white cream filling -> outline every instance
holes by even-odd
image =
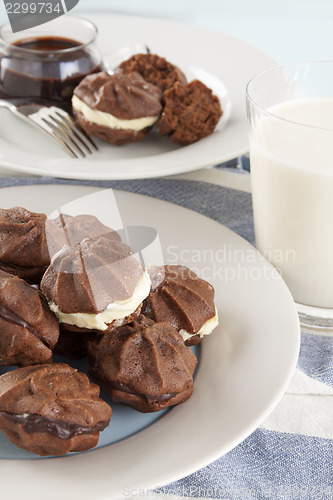
[[[63,313],[55,303],[49,301],[49,307],[55,314],[61,323],[64,323],[77,326],[81,328],[94,329],[102,331],[106,330],[111,322],[122,319],[131,314],[135,311],[143,300],[149,295],[151,282],[148,272],[144,272],[137,285],[132,296],[126,300],[116,301],[108,305],[106,309],[98,314],[86,313]]]
[[[215,316],[211,318],[204,323],[199,331],[195,334],[189,334],[186,330],[182,329],[178,332],[183,336],[184,342],[195,335],[199,335],[201,338],[206,335],[209,335],[218,324],[218,314],[216,308],[215,309]]]
[[[91,108],[76,96],[74,95],[72,98],[72,105],[74,109],[82,114],[86,120],[94,124],[114,129],[127,130],[139,131],[145,128],[153,125],[158,119],[159,115],[155,116],[145,117],[127,120],[123,119],[120,119],[109,113],[97,110]]]

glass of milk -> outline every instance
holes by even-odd
[[[261,252],[281,273],[296,303],[300,316],[301,323],[310,329],[328,329],[333,331],[333,62],[305,62],[272,68],[254,77],[247,86],[247,105],[249,128],[251,175],[256,245]]]

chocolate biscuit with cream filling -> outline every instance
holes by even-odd
[[[184,345],[181,335],[177,332],[167,323],[156,323],[140,314],[137,320],[116,329],[111,333],[103,335],[88,345],[89,375],[109,393],[113,401],[127,404],[142,412],[153,412],[182,403],[188,399],[193,393],[193,375],[197,361],[196,357],[188,347]]]
[[[19,278],[10,274],[0,271],[0,365],[7,366],[25,366],[43,363],[48,363],[52,361],[52,350],[57,342],[59,335],[59,325],[56,317],[50,310],[44,298],[38,289]]]
[[[42,456],[51,455],[63,455],[69,452],[84,451],[92,448],[97,445],[100,432],[108,425],[111,417],[111,409],[109,405],[99,398],[100,389],[97,385],[90,382],[87,376],[66,364],[54,363],[55,364],[38,365],[21,368],[8,372],[0,377],[0,428],[7,437],[11,441],[18,447]]]

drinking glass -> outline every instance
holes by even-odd
[[[256,244],[259,250],[281,273],[295,301],[303,328],[311,330],[333,330],[333,61],[296,63],[272,68],[254,77],[248,84],[246,93],[249,129],[251,176]]]

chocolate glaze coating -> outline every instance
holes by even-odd
[[[56,219],[47,219],[45,224],[47,241],[49,252],[51,256],[61,249],[65,245],[75,246],[76,245],[86,238],[96,238],[102,235],[106,238],[113,240],[120,241],[120,237],[118,233],[109,227],[100,222],[95,216],[87,214],[73,216],[66,214],[60,214]]]
[[[52,258],[51,264],[45,273],[41,282],[41,289],[48,301],[55,303],[63,313],[84,313],[97,314],[105,310],[109,304],[130,298],[133,294],[136,286],[143,273],[143,268],[139,261],[131,255],[131,250],[127,245],[119,241],[111,240],[102,236],[95,240],[85,239],[78,245],[74,247],[66,246]],[[77,332],[82,329],[74,328]]]
[[[45,232],[45,228],[46,214],[31,212],[21,207],[15,207],[10,209],[0,209],[0,269],[18,276],[32,283],[39,283],[42,275],[50,261]]]
[[[201,82],[197,80],[193,81],[185,85],[177,83],[164,93],[164,107],[163,112],[157,124],[158,132],[162,135],[166,135],[173,142],[180,145],[187,145],[197,141],[213,133],[218,122],[222,115],[222,109],[218,97],[212,94],[212,90],[207,87]]]
[[[154,266],[148,269],[151,279],[152,284],[150,294],[144,302],[142,310],[143,314],[157,322],[167,322],[178,331],[184,330],[192,336],[185,342],[187,346],[197,344],[203,339],[197,334],[205,322],[214,317],[216,313],[214,302],[214,288],[207,282],[199,278],[195,273],[185,266],[175,265],[168,265],[157,267]]]
[[[23,280],[10,274],[0,271],[0,365],[8,366],[12,365],[23,366],[50,362],[52,358],[52,350],[58,340],[59,334],[59,327],[57,319],[51,311],[38,289],[31,286]]]
[[[102,72],[92,75],[86,76],[75,89],[74,94],[92,109],[108,113],[120,119],[126,120],[159,115],[162,109],[161,101],[162,93],[157,87],[149,83],[142,78],[140,74],[134,72],[126,73],[118,71],[112,75],[106,72]]]
[[[197,360],[191,350],[184,345],[181,335],[177,332],[167,323],[156,323],[140,314],[137,320],[116,329],[111,333],[103,335],[96,341],[88,344],[88,353],[90,368],[89,372],[93,379],[103,386],[109,393],[114,401],[129,404],[137,410],[143,412],[152,412],[181,403],[188,399],[193,393],[193,375]]]
[[[161,102],[162,94],[159,88],[146,82],[139,74],[132,72],[126,75],[123,71],[119,71],[111,75],[105,72],[101,72],[84,78],[74,91],[74,95],[94,110],[105,112],[123,120],[130,120],[139,118],[159,116],[162,110],[162,106]],[[136,142],[144,138],[150,132],[151,126],[138,131],[134,130],[112,128],[90,122],[84,116],[84,115],[73,108],[73,112],[81,126],[89,135],[99,137],[116,145],[120,145],[130,142]]]
[[[0,377],[0,428],[11,441],[19,447],[42,456],[49,455],[62,455],[72,451],[84,451],[97,445],[99,434],[109,423],[111,416],[111,408],[103,401],[99,397],[100,390],[98,386],[90,382],[86,375],[65,364],[57,363],[53,364],[30,366],[8,372]]]
[[[120,69],[126,72],[136,71],[147,81],[157,86],[163,91],[169,88],[177,82],[181,84],[187,84],[187,79],[180,69],[166,60],[166,59],[155,54],[136,54],[120,64]]]

